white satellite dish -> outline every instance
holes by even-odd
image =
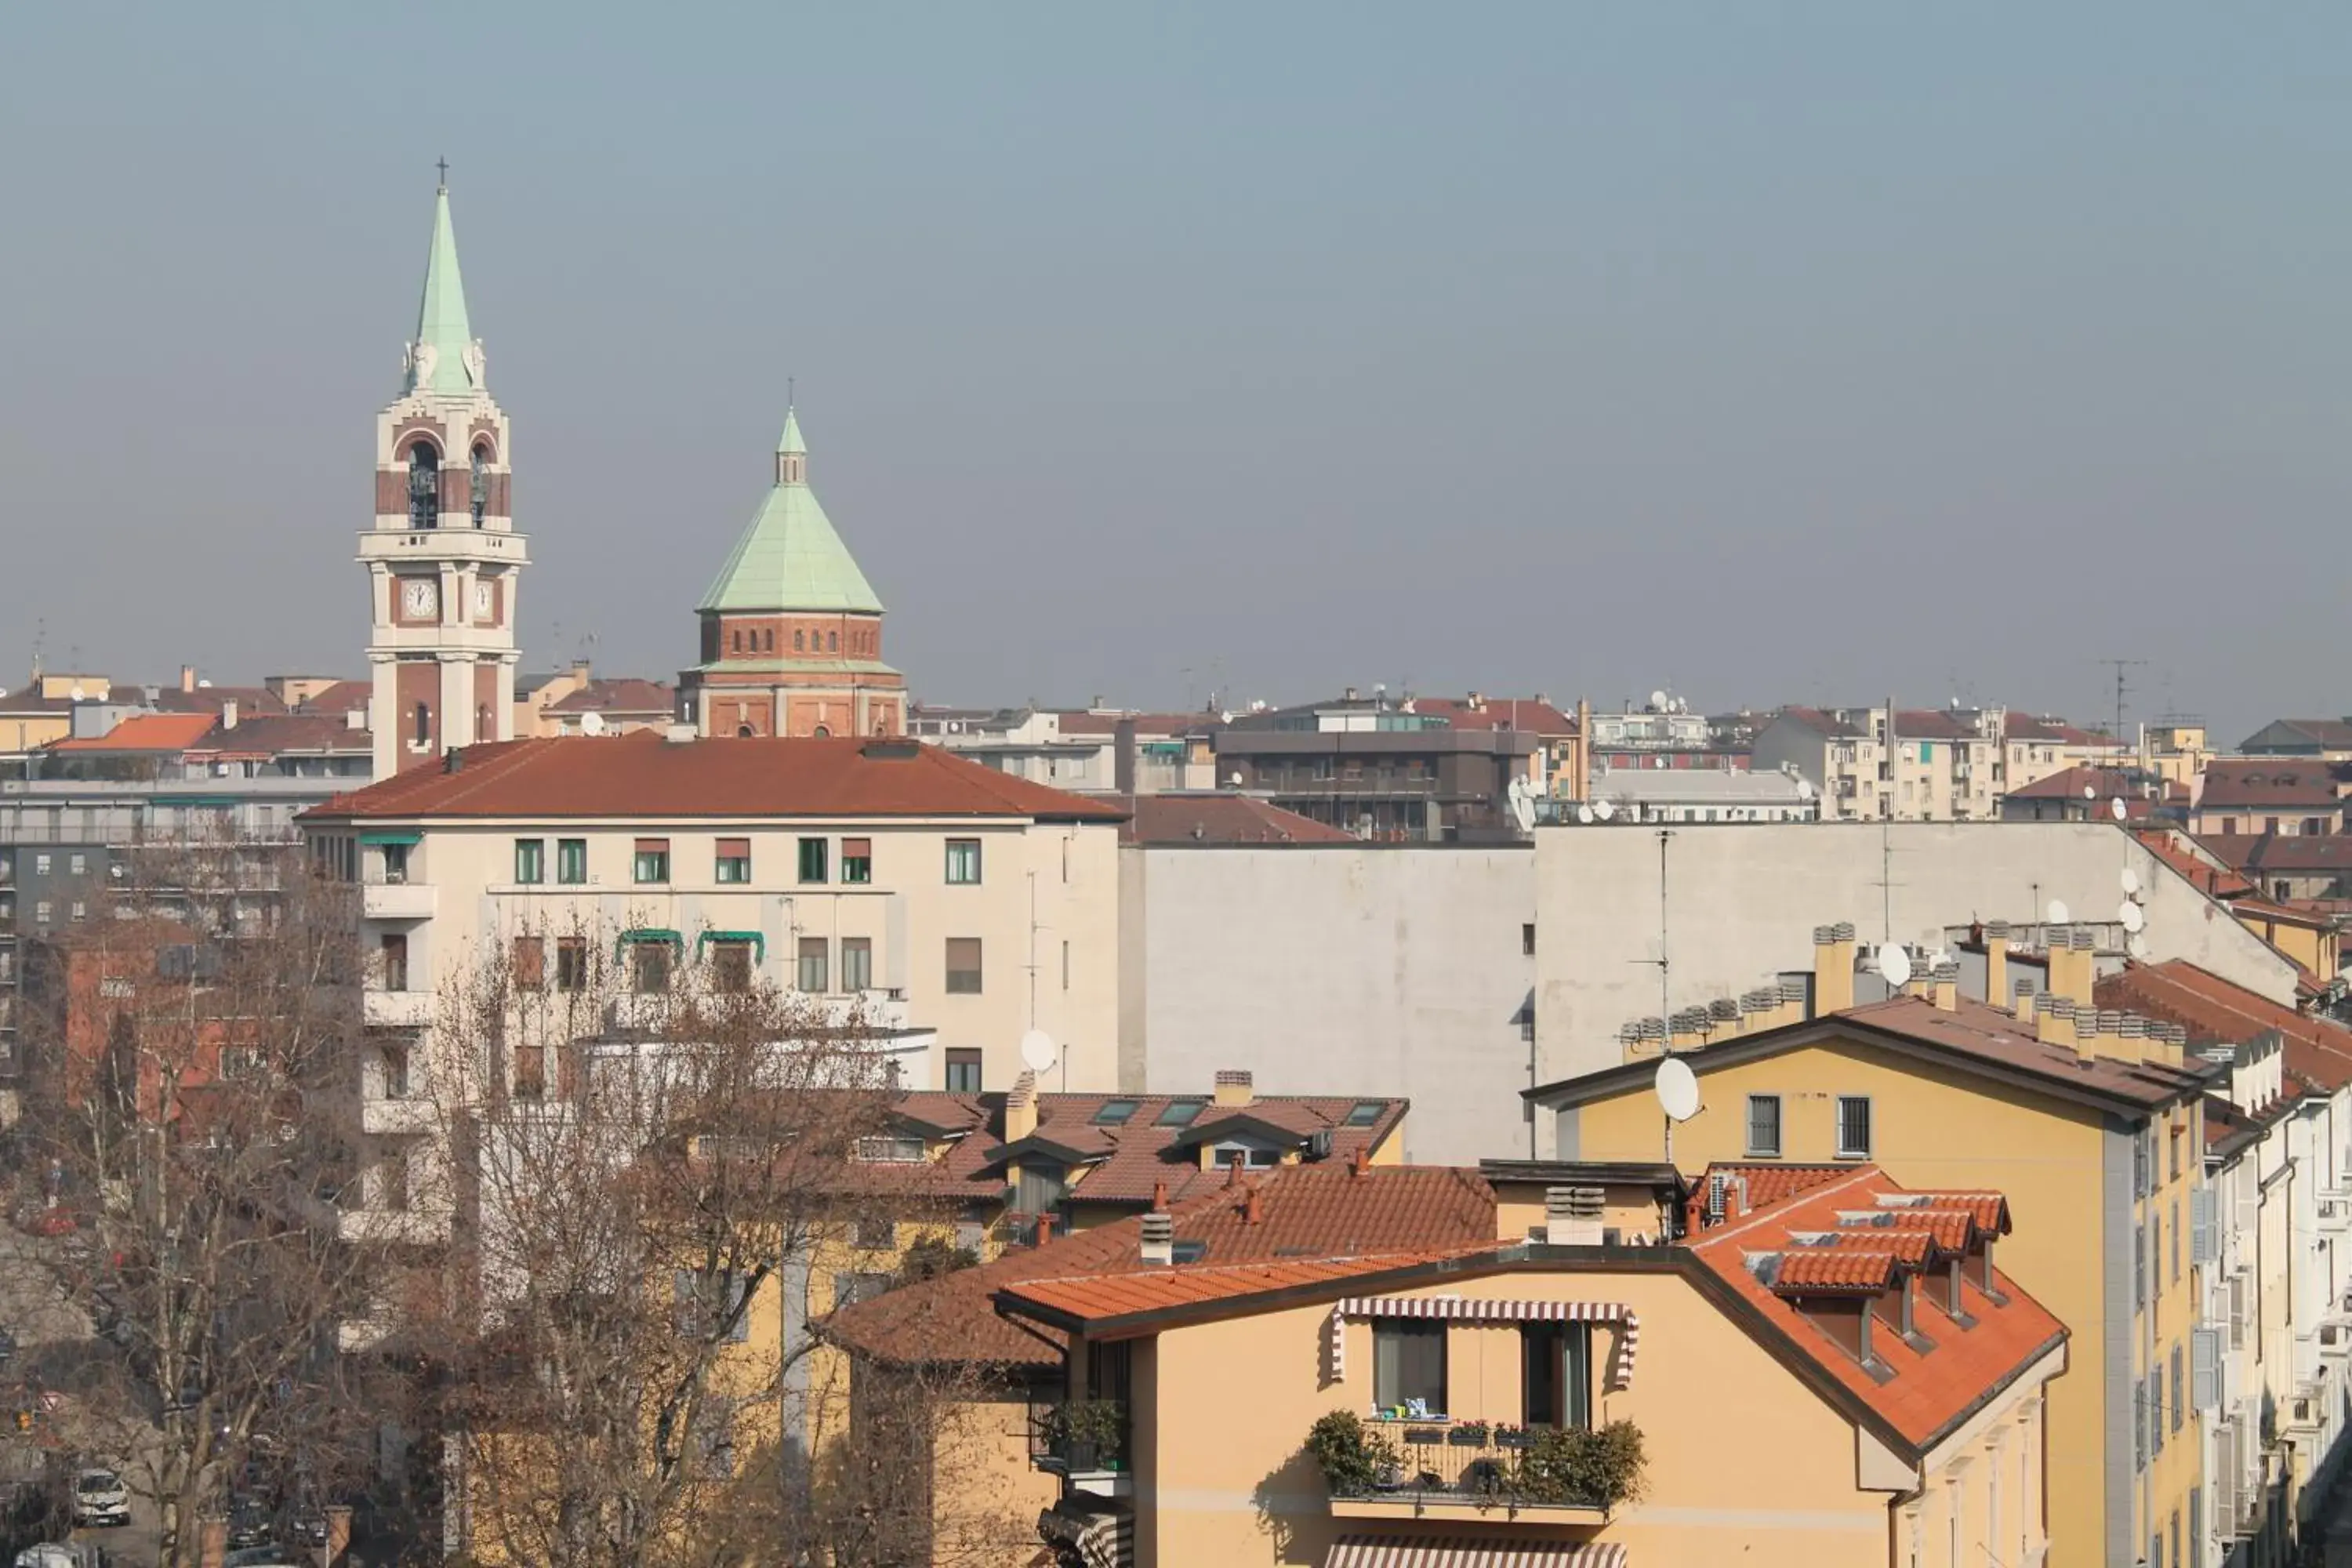
[[[1801,778],[1797,782],[1797,792],[1800,799],[1811,800],[1813,795],[1813,787],[1809,781]]]
[[[1913,972],[1911,960],[1906,949],[1893,943],[1883,943],[1876,949],[1874,962],[1878,972],[1891,989],[1898,990],[1910,981]]]
[[[1019,1053],[1024,1068],[1041,1074],[1050,1069],[1057,1059],[1055,1045],[1050,1037],[1041,1029],[1032,1028],[1024,1033],[1019,1043]]]
[[[1535,810],[1528,784],[1524,777],[1514,776],[1511,780],[1507,790],[1508,802],[1516,822],[1521,832],[1530,832],[1535,824]]]
[[[71,701],[82,701],[85,698],[85,689],[80,684],[77,683],[70,688],[68,695]]]
[[[2096,794],[2095,786],[2090,784],[2085,784],[2083,789],[2084,797],[2087,800],[2095,799]]]
[[[2126,900],[2119,907],[2118,919],[2125,931],[2130,933],[2139,932],[2145,927],[2145,914],[2138,904]]]
[[[1591,805],[1580,804],[1577,809],[1577,818],[1580,824],[1590,825],[1594,821],[1594,811]]]
[[[1700,1090],[1695,1075],[1685,1061],[1677,1057],[1669,1057],[1660,1061],[1654,1080],[1654,1092],[1662,1110],[1670,1120],[1677,1122],[1689,1120],[1700,1109]]]
[[[1650,698],[1650,705],[1654,710],[1663,710],[1667,707],[1668,694],[1662,689],[1652,691]]]
[[[2118,822],[2126,821],[2128,814],[2127,805],[2124,798],[2118,796],[2111,799],[2111,813]]]
[[[1610,801],[1604,799],[1595,803],[1592,808],[1595,814],[1601,821],[1606,822],[1613,816],[1615,808]]]
[[[2063,900],[2053,899],[2049,902],[2046,912],[2047,922],[2052,925],[2061,925],[2067,924],[2071,919],[2070,912]]]
[[[2119,881],[2122,890],[2127,895],[2137,895],[2141,890],[2141,883],[2137,872],[2133,868],[2126,866],[2121,870]]]
[[[2126,950],[2130,957],[2135,961],[2145,962],[2148,956],[2149,947],[2147,938],[2143,934],[2134,933],[2127,938]]]
[[[589,736],[598,736],[604,734],[605,728],[605,721],[600,713],[592,711],[583,715],[580,723],[581,733]]]

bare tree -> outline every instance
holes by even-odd
[[[383,1253],[341,1236],[332,1206],[351,1142],[341,1110],[358,1028],[350,889],[310,880],[291,861],[234,846],[192,845],[142,863],[141,881],[36,950],[27,972],[33,1085],[17,1134],[44,1183],[26,1226],[41,1237],[37,1257],[94,1337],[34,1368],[58,1446],[110,1460],[159,1515],[162,1563],[194,1568],[203,1546],[198,1520],[227,1510],[234,1491],[256,1507],[284,1502],[306,1486],[318,1504],[349,1492],[364,1471],[362,1415],[382,1402],[362,1385],[375,1369],[338,1354],[337,1331],[365,1311],[387,1268]]]
[[[881,1037],[850,1007],[757,984],[749,954],[722,944],[691,956],[668,933],[525,932],[444,995],[429,1070],[456,1280],[437,1338],[457,1356],[444,1409],[465,1536],[479,1557],[565,1568],[698,1568],[746,1563],[879,1561],[836,1552],[821,1483],[802,1449],[795,1371],[815,1350],[803,1316],[809,1277],[869,1218],[907,1219],[918,1202],[874,1156],[898,1094]],[[900,1485],[924,1489],[929,1447],[903,1449]]]

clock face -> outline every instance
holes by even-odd
[[[430,578],[413,577],[403,580],[402,603],[404,612],[409,618],[428,618],[436,615],[438,601],[438,584]]]
[[[477,619],[488,620],[493,612],[493,588],[488,581],[477,579],[473,588],[473,609]]]

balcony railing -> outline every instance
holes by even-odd
[[[1514,1512],[1536,1509],[1605,1514],[1638,1486],[1639,1436],[1622,1423],[1602,1432],[1459,1421],[1374,1418],[1360,1422],[1365,1446],[1351,1479],[1328,1470],[1335,1512],[1382,1516],[1463,1509]],[[1586,1445],[1582,1462],[1561,1450]],[[1591,1481],[1576,1479],[1579,1471],[1590,1471]]]
[[[1069,1476],[1125,1472],[1128,1467],[1130,1436],[1129,1413],[1123,1401],[1107,1400],[1072,1400],[1037,1410],[1032,1424],[1032,1457],[1039,1468]]]

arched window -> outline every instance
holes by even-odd
[[[420,701],[415,705],[415,724],[414,742],[418,746],[429,745],[431,739],[431,711],[427,702]]]
[[[814,729],[814,738],[829,738],[831,732],[828,726],[820,724]]]
[[[749,722],[738,724],[737,734],[739,738],[753,738],[755,733],[752,726]]]
[[[742,634],[739,628],[730,632],[730,651],[738,653],[742,652]]]
[[[472,451],[471,489],[471,514],[473,525],[478,529],[483,526],[490,494],[489,450],[486,445],[477,445]]]
[[[796,629],[793,634],[793,646],[794,651],[803,651],[803,633]]]
[[[838,632],[834,632],[827,633],[828,647],[829,651],[838,651]]]
[[[414,443],[409,451],[409,510],[412,528],[420,530],[437,529],[439,513],[439,480],[437,454],[429,442],[420,439]]]
[[[764,651],[773,652],[775,647],[773,628],[768,628],[764,633]]]

